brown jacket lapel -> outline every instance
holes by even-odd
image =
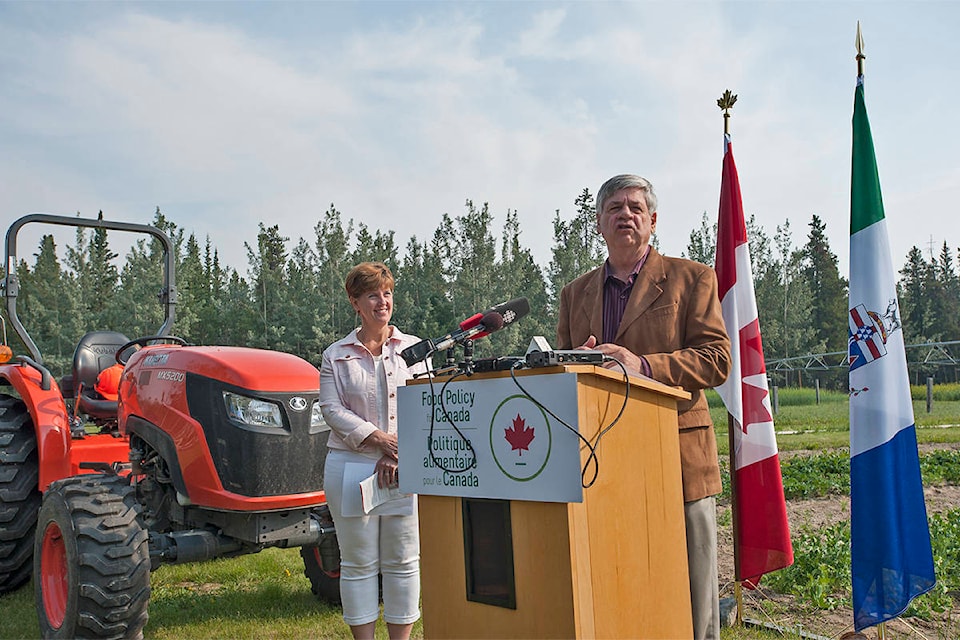
[[[589,278],[583,290],[583,296],[582,307],[588,327],[588,335],[594,335],[600,343],[603,335],[603,285],[605,278],[605,265],[595,271],[594,277]],[[574,347],[581,346],[577,343]]]
[[[651,246],[647,259],[639,273],[635,282],[617,333],[616,342],[623,344],[622,339],[625,332],[660,296],[663,292],[661,285],[665,279],[665,274],[662,256]],[[600,301],[602,315],[602,295]]]

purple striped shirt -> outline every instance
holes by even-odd
[[[603,292],[603,343],[614,343],[628,302],[636,279],[649,254],[649,245],[646,250],[629,275],[626,282],[621,280],[612,274],[608,259],[605,263],[605,276]],[[651,373],[649,365],[642,354],[636,354],[641,357],[643,369],[642,373],[649,377]]]

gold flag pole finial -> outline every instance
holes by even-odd
[[[863,76],[864,70],[864,65],[863,61],[866,57],[863,53],[864,46],[859,19],[857,22],[857,29],[855,45],[857,50],[856,61],[857,59],[858,76]]]
[[[728,88],[717,102],[718,107],[724,111],[723,115],[724,119],[724,134],[729,135],[729,128],[730,110],[734,105],[737,99],[737,95],[733,94]]]

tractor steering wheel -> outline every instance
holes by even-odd
[[[118,348],[115,354],[116,361],[120,364],[125,365],[129,358],[135,351],[129,353],[125,353],[134,346],[141,348],[146,347],[148,343],[159,342],[170,344],[178,344],[182,346],[187,344],[186,340],[177,336],[167,335],[154,335],[141,337],[130,341]]]

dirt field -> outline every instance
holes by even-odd
[[[744,617],[763,621],[793,632],[800,630],[806,634],[828,638],[841,638],[844,634],[853,632],[853,614],[849,607],[831,611],[815,610],[799,605],[793,597],[765,591],[761,580],[761,589],[756,592],[744,591]],[[849,497],[841,497],[788,501],[788,517],[792,531],[805,527],[817,528],[848,520],[850,515]],[[914,619],[899,619],[886,624],[886,638],[946,639],[960,637],[960,611],[956,608],[940,620],[930,622]],[[719,527],[719,568],[721,597],[733,595],[733,548],[731,527]],[[925,489],[925,496],[928,513],[937,513],[960,507],[960,485],[944,485]],[[921,451],[936,448],[960,448],[960,443],[944,445],[921,445]],[[729,504],[718,506],[718,515],[722,521],[728,521]],[[776,610],[777,614],[765,614],[758,604],[767,599],[768,608]],[[878,637],[876,627],[865,631],[862,637],[873,639]],[[803,455],[803,452],[789,452],[782,455]]]

